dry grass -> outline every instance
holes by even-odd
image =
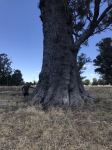
[[[0,117],[0,150],[112,150],[112,87],[91,87],[87,88],[97,99],[97,104],[90,106],[85,106],[79,110],[77,109],[72,110],[69,108],[65,110],[58,108],[49,108],[49,110],[45,111],[42,110],[41,107],[26,107],[26,104],[22,101],[24,100],[22,96],[19,88],[11,88],[3,90],[0,87],[0,100],[1,104],[0,111],[1,112]]]

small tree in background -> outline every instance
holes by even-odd
[[[85,79],[83,82],[84,85],[90,85],[90,80],[89,79]]]
[[[38,82],[34,80],[33,83],[33,85],[36,85],[37,83]]]
[[[98,80],[95,78],[93,78],[92,85],[98,85]]]
[[[12,62],[11,61],[8,57],[8,55],[4,53],[0,54],[0,85],[8,85],[10,83],[12,70],[11,65]]]
[[[98,85],[106,85],[106,81],[102,79],[98,79]]]
[[[12,85],[17,85],[15,86],[22,85],[23,84],[23,80],[21,71],[17,69],[17,71],[16,69],[12,75]]]
[[[18,69],[13,72],[12,70],[13,70],[11,66],[12,63],[10,59],[9,59],[7,54],[3,53],[1,54],[0,55],[0,85],[6,85],[4,86],[9,85],[21,85],[23,83],[22,74],[20,70],[18,70]]]
[[[96,67],[95,72],[99,73],[100,74],[102,79],[106,81],[106,84],[112,84],[112,38],[104,38],[106,39],[101,39],[103,40],[98,43],[97,44],[98,49],[99,53],[95,60],[94,59],[94,64]]]
[[[87,57],[86,54],[82,53],[78,56],[77,61],[78,67],[81,78],[82,79],[86,78],[83,76],[82,77],[82,73],[86,70],[86,65],[85,67],[86,64],[91,62],[91,61],[90,57]]]

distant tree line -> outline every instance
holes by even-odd
[[[87,79],[83,80],[83,84],[86,85],[94,85],[92,86],[99,85],[106,85],[108,84],[104,81],[106,80],[93,78],[91,82],[89,79]]]
[[[9,59],[7,54],[3,53],[1,54],[0,55],[0,85],[2,86],[7,85],[7,86],[11,85],[9,86],[16,85],[14,86],[22,85],[24,81],[23,80],[22,74],[20,70],[19,69],[13,70],[11,66],[12,63],[10,59]]]

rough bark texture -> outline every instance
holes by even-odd
[[[77,50],[74,50],[74,46],[75,47],[73,38],[72,33],[72,26],[69,12],[64,1],[65,0],[40,0],[41,17],[43,24],[44,44],[43,42],[44,47],[43,58],[43,63],[41,72],[39,76],[39,81],[32,102],[33,104],[40,103],[41,103],[46,106],[47,105],[61,105],[74,106],[78,106],[82,104],[89,99],[89,98],[83,87],[77,67]]]

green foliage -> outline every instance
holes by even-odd
[[[16,85],[17,86],[23,84],[22,74],[20,70],[15,70],[13,74],[12,75],[12,85]]]
[[[3,84],[7,85],[8,84],[8,80],[12,79],[11,78],[12,69],[11,66],[11,62],[7,55],[7,54],[2,53],[1,55],[0,53],[0,85],[5,85]]]
[[[107,84],[112,84],[112,38],[106,38],[104,39],[97,44],[99,53],[95,60],[94,59],[94,64],[96,67],[95,71],[101,75],[102,79],[106,81]]]
[[[37,81],[34,80],[32,84],[33,85],[37,85]]]
[[[84,85],[90,85],[90,80],[89,79],[85,79],[83,82]]]
[[[112,29],[112,0],[68,0],[70,10],[72,13],[72,17],[74,40],[75,38],[76,43],[78,43],[77,47],[79,47],[86,42],[86,44],[87,44],[89,37],[92,36],[97,33],[101,33],[103,31],[107,29]],[[103,5],[103,9],[102,7]]]
[[[98,79],[98,85],[106,85],[106,81],[102,79]]]
[[[78,67],[80,75],[82,75],[82,74],[86,69],[86,65],[85,67],[86,64],[91,62],[91,61],[90,57],[87,57],[86,54],[82,53],[78,56],[77,61]],[[81,76],[82,80],[83,79],[86,78]]]
[[[23,83],[22,74],[20,70],[15,70],[13,73],[12,69],[13,70],[11,66],[11,62],[12,63],[10,59],[9,59],[7,54],[3,53],[4,54],[0,54],[0,85],[19,85]]]
[[[98,80],[95,78],[93,78],[92,85],[98,85]]]

